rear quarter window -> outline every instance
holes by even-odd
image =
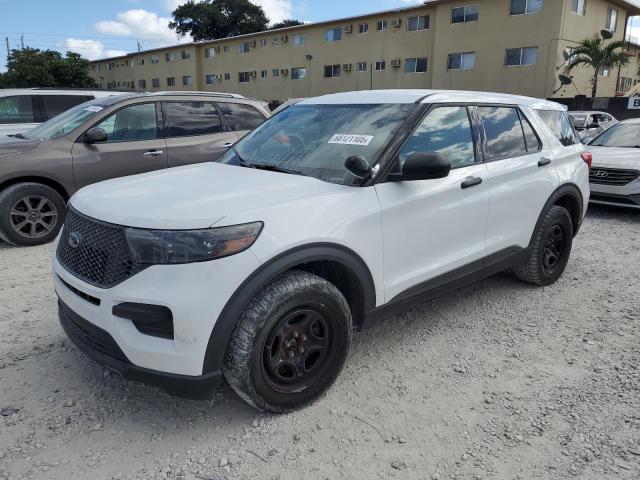
[[[537,110],[538,114],[544,122],[550,129],[563,146],[569,146],[580,143],[575,131],[573,125],[570,121],[566,112],[550,110]]]
[[[253,130],[265,121],[266,117],[255,108],[249,105],[234,103],[220,102],[218,105],[229,124],[232,129],[236,131]]]

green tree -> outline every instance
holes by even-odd
[[[289,27],[301,25],[305,24],[304,23],[298,20],[294,19],[286,19],[282,21],[274,24],[270,27],[271,30]]]
[[[573,49],[565,70],[568,73],[578,66],[584,66],[593,69],[592,86],[592,97],[596,97],[599,75],[601,69],[613,69],[614,67],[626,65],[629,59],[624,49],[625,42],[621,41],[615,41],[605,44],[604,40],[600,37],[596,37],[591,39],[584,39]]]
[[[42,50],[27,47],[23,49],[11,49],[7,64],[7,71],[0,80],[0,86],[6,88],[51,87],[63,87],[82,88],[95,86],[95,82],[89,75],[89,61],[83,58],[78,53],[68,52],[64,58],[58,51]]]
[[[269,21],[263,9],[247,0],[203,0],[196,2],[192,0],[180,6],[172,12],[173,20],[168,26],[182,36],[190,35],[196,41],[217,39],[262,31],[267,29]]]

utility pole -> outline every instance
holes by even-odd
[[[25,48],[24,43],[24,35],[22,32],[21,37],[21,48],[23,49]]]
[[[10,54],[10,48],[9,41],[8,37],[5,37],[6,46],[7,52],[7,58],[9,58]]]
[[[139,54],[141,51],[141,43],[138,39],[137,42],[137,48]]]

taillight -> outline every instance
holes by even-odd
[[[581,156],[583,160],[587,165],[590,170],[592,167],[592,153],[587,151],[586,151],[582,153]]]

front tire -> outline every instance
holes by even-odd
[[[333,383],[342,369],[350,347],[352,332],[352,320],[349,307],[343,295],[333,284],[316,275],[302,271],[292,271],[279,276],[261,290],[247,306],[241,315],[227,348],[223,372],[228,383],[241,398],[251,405],[261,410],[277,413],[283,413],[303,407],[320,397]]]
[[[537,285],[549,285],[556,282],[564,271],[569,260],[573,237],[573,227],[570,214],[565,208],[554,204],[546,213],[535,232],[528,257],[524,263],[514,269],[516,275],[520,280]]]
[[[60,194],[48,186],[31,182],[25,182],[9,186],[0,193],[0,237],[9,244],[28,246],[40,245],[52,241],[58,233],[64,221],[66,204]]]

